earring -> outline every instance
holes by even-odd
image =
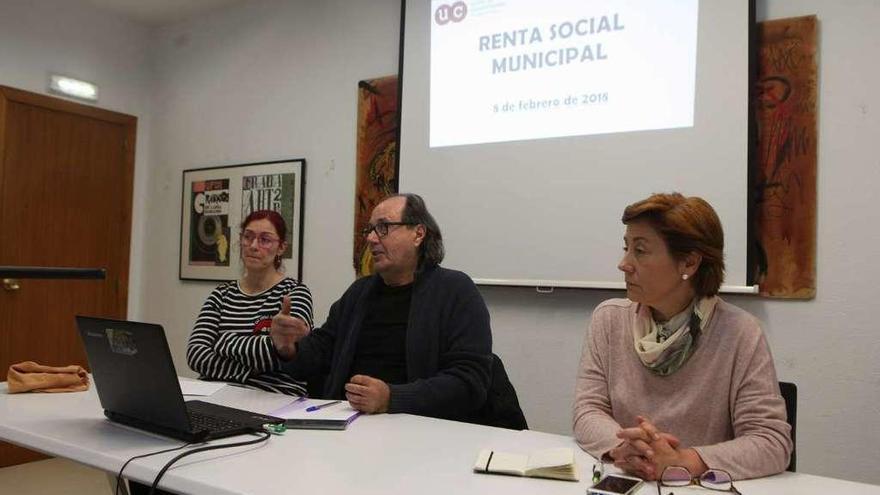
[[[688,280],[689,276],[689,275],[685,273],[686,274],[682,274],[681,278],[683,279],[681,280]]]

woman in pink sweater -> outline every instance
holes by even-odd
[[[628,298],[604,301],[593,313],[578,373],[574,406],[574,432],[578,445],[595,457],[614,462],[622,470],[646,479],[658,479],[667,466],[684,466],[696,478],[708,469],[723,469],[739,480],[783,472],[789,461],[792,443],[771,353],[757,319],[716,296],[723,279],[723,230],[714,209],[703,199],[676,194],[656,194],[625,208],[622,220],[626,226],[624,254],[619,266],[625,277]]]

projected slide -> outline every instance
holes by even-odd
[[[556,137],[689,127],[693,126],[698,0],[657,1],[651,0],[431,0],[430,85],[430,147],[436,147]]]

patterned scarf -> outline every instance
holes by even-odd
[[[696,348],[700,337],[714,311],[718,298],[715,296],[699,300],[695,300],[683,311],[662,324],[655,321],[648,306],[640,305],[637,311],[636,319],[632,328],[635,350],[643,365],[657,375],[667,376],[678,370],[688,359]]]

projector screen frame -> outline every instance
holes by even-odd
[[[760,270],[766,269],[766,260],[761,256],[754,223],[758,196],[756,191],[757,169],[757,148],[758,134],[756,116],[754,105],[757,69],[757,41],[756,0],[746,0],[748,4],[748,42],[747,107],[747,184],[746,199],[747,205],[746,246],[746,285],[722,285],[720,292],[740,294],[758,294],[757,275]],[[554,288],[600,290],[625,290],[625,284],[621,282],[599,281],[580,281],[499,279],[473,278],[474,282],[479,286],[524,287],[535,290],[540,293],[552,293]],[[400,0],[398,68],[398,104],[396,137],[397,141],[397,152],[395,158],[395,184],[399,191],[400,168],[403,103],[406,18],[406,9],[408,1],[431,1],[429,0]]]

